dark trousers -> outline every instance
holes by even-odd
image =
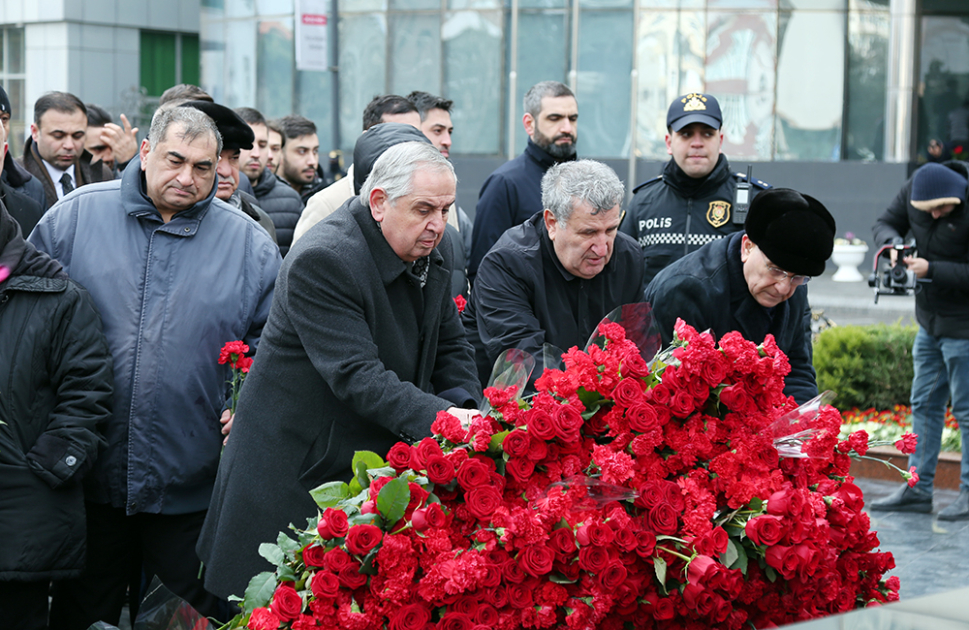
[[[0,581],[0,624],[6,630],[47,630],[48,598],[51,583],[47,580],[32,582]]]
[[[145,588],[156,575],[168,589],[192,605],[199,613],[224,621],[229,610],[227,602],[204,590],[200,576],[201,563],[194,549],[205,517],[205,512],[175,515],[153,514],[126,515],[123,509],[87,502],[87,562],[84,574],[80,578],[55,582],[53,586],[50,618],[51,630],[86,630],[93,622],[102,621],[118,625],[128,589],[131,594],[129,606],[133,626]]]

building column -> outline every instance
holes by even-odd
[[[888,56],[888,83],[885,118],[885,162],[909,162],[914,160],[917,107],[919,37],[919,0],[890,0],[890,36]]]

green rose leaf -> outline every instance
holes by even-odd
[[[371,482],[366,472],[370,469],[382,468],[386,466],[384,460],[377,454],[371,451],[357,451],[352,460],[352,469],[355,473],[355,477],[362,488],[367,488]]]
[[[324,509],[336,506],[340,502],[350,496],[350,489],[347,483],[340,481],[335,481],[322,484],[310,491],[311,496],[320,509]]]
[[[665,560],[657,556],[653,558],[654,571],[659,582],[665,586],[665,583],[667,571],[667,564]]]
[[[275,574],[271,572],[261,572],[251,579],[246,589],[244,596],[244,614],[249,614],[256,608],[267,606],[277,586]]]
[[[278,567],[283,565],[285,560],[284,554],[278,545],[267,543],[261,543],[258,550],[259,555],[265,558],[272,564]]]
[[[395,478],[386,484],[380,491],[377,500],[377,509],[387,523],[393,523],[401,519],[405,512],[410,499],[410,490],[407,482],[399,478]]]

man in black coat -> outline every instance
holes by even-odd
[[[731,172],[727,157],[720,152],[723,143],[722,114],[718,101],[711,94],[691,93],[675,99],[668,109],[666,145],[671,158],[664,167],[662,174],[636,187],[628,213],[620,229],[638,241],[643,249],[647,284],[664,267],[709,242],[743,230],[744,217],[737,213],[736,204],[747,202],[757,191],[771,187],[761,180],[752,180],[750,189],[738,189],[738,182],[747,181],[744,174]]]
[[[789,360],[792,370],[786,379],[784,392],[802,404],[817,396],[817,382],[809,351],[810,329],[804,314],[809,307],[806,284],[810,277],[821,275],[832,250],[836,226],[833,217],[818,200],[789,189],[770,189],[753,198],[745,224],[745,233],[739,232],[713,242],[671,264],[650,281],[644,299],[651,304],[664,344],[671,342],[675,322],[679,318],[700,331],[710,329],[717,338],[737,330],[747,339],[759,344],[770,333]]]
[[[44,212],[43,206],[33,198],[17,189],[7,181],[7,177],[1,177],[0,182],[0,201],[7,209],[11,217],[20,225],[21,233],[25,235],[29,233],[41,218]],[[8,158],[8,148],[6,127],[0,124],[0,150],[5,162]],[[3,112],[4,103],[6,96],[0,87],[0,112]],[[19,171],[15,170],[14,174],[16,181],[21,181]],[[31,179],[29,173],[24,172],[26,178]],[[10,165],[17,164],[10,158]],[[8,101],[5,107],[9,107]]]
[[[48,628],[48,601],[51,581],[80,576],[85,564],[86,545],[85,506],[81,479],[91,468],[103,443],[102,426],[109,418],[113,383],[111,361],[98,313],[88,292],[68,278],[59,264],[24,240],[19,226],[0,203],[0,400],[0,594],[0,606],[4,627],[31,630]]]
[[[939,520],[969,520],[969,352],[969,209],[965,206],[969,193],[969,169],[964,161],[950,161],[943,164],[931,163],[921,167],[905,185],[874,226],[874,240],[880,246],[900,242],[910,230],[914,236],[918,255],[903,259],[906,267],[920,280],[916,293],[916,316],[919,326],[913,347],[914,374],[911,393],[913,432],[918,435],[917,446],[908,463],[916,468],[920,478],[914,487],[902,486],[893,494],[870,505],[875,510],[931,512],[934,475],[940,450],[946,407],[948,402],[961,429],[963,442],[960,492],[957,500],[939,512]]]
[[[278,277],[271,313],[239,402],[233,428],[221,462],[211,505],[197,549],[206,567],[205,587],[222,596],[242,594],[253,575],[272,568],[258,553],[259,544],[273,541],[291,523],[302,524],[317,511],[308,491],[327,481],[351,479],[351,460],[356,450],[371,450],[383,455],[398,441],[415,442],[427,436],[438,411],[448,410],[467,423],[474,412],[458,407],[473,407],[481,395],[473,358],[449,290],[452,256],[443,225],[455,195],[455,175],[449,162],[429,143],[404,142],[387,149],[375,164],[360,194],[308,231],[289,252]]]
[[[462,317],[469,341],[475,349],[479,379],[486,384],[495,361],[505,349],[516,348],[531,354],[536,360],[532,381],[543,371],[543,346],[547,343],[564,350],[576,346],[583,347],[603,317],[619,306],[641,301],[644,284],[639,247],[630,237],[618,233],[624,187],[614,172],[603,164],[589,160],[558,164],[548,171],[542,181],[542,202],[545,209],[522,224],[507,230],[482,261],[470,300]]]
[[[507,229],[522,223],[542,209],[541,196],[541,180],[546,171],[558,162],[574,160],[576,155],[578,107],[573,93],[566,85],[555,81],[543,81],[531,87],[524,97],[523,106],[525,111],[522,121],[529,139],[525,150],[522,154],[499,167],[486,179],[480,191],[473,228],[471,252],[468,261],[468,278],[473,282],[479,265],[486,254]]]

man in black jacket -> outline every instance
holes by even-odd
[[[602,318],[621,305],[642,301],[643,272],[638,246],[629,236],[618,234],[624,187],[614,172],[603,164],[588,159],[554,165],[542,179],[542,202],[545,208],[522,224],[508,229],[483,260],[468,304],[462,317],[469,341],[475,349],[479,380],[488,382],[496,357],[506,349],[518,348],[534,356],[536,360],[532,381],[543,371],[543,348],[546,342],[563,350],[576,346],[583,347]]]
[[[555,81],[546,81],[533,85],[526,94],[523,103],[525,112],[522,121],[529,138],[526,149],[522,154],[499,167],[485,181],[480,191],[473,228],[471,253],[468,262],[468,276],[472,284],[479,265],[486,254],[507,229],[520,224],[542,209],[541,180],[546,171],[558,162],[574,160],[576,155],[578,107],[573,93],[567,86]]]
[[[40,213],[44,212],[45,196],[43,184],[28,171],[16,160],[9,150],[9,146],[4,144],[2,164],[2,173],[0,173],[0,181],[9,186],[13,190],[34,200],[40,208]],[[9,138],[10,131],[9,125],[12,114],[12,106],[4,89],[0,86],[0,125],[3,129],[4,138]],[[30,229],[23,229],[24,236],[29,234]],[[8,205],[8,210],[12,209]]]
[[[22,234],[29,234],[44,213],[44,209],[40,203],[31,197],[12,186],[5,176],[0,180],[0,201],[8,210],[10,215],[20,226]],[[6,161],[8,154],[7,134],[6,126],[0,124],[0,151]],[[0,99],[0,112],[3,112],[5,94],[1,94],[4,99]],[[32,177],[28,173],[24,173],[28,179]],[[6,106],[9,111],[9,102],[6,102]],[[17,164],[11,160],[9,164]],[[14,171],[16,175],[20,175],[18,171]]]
[[[298,193],[278,179],[267,167],[269,158],[268,137],[269,130],[265,118],[258,110],[248,107],[241,107],[234,110],[249,126],[254,134],[253,148],[243,150],[240,159],[241,171],[250,181],[259,205],[270,217],[275,227],[276,238],[281,254],[284,258],[292,243],[294,230],[303,210],[303,203]]]
[[[908,463],[916,468],[920,480],[912,487],[904,485],[887,498],[870,503],[873,510],[931,512],[933,483],[941,442],[946,406],[950,399],[952,411],[961,428],[963,441],[960,492],[956,501],[938,513],[940,520],[969,520],[969,360],[969,211],[966,206],[969,171],[965,162],[951,161],[943,164],[930,163],[920,168],[904,186],[874,227],[874,241],[880,245],[898,242],[910,232],[914,235],[918,255],[904,258],[904,265],[920,280],[916,290],[916,315],[919,326],[913,348],[914,375],[911,394],[913,432],[918,435],[917,446]]]
[[[737,182],[747,180],[744,174],[731,174],[728,160],[721,152],[723,140],[721,111],[718,101],[710,94],[691,93],[675,99],[668,109],[666,143],[667,151],[672,157],[665,166],[662,174],[638,186],[620,230],[638,240],[643,250],[647,284],[664,267],[707,243],[743,229],[744,218],[736,213],[735,204],[747,202],[758,190],[771,187],[763,181],[753,179],[750,189],[737,191]]]
[[[329,183],[319,163],[319,141],[315,123],[307,118],[297,115],[288,115],[276,121],[285,136],[280,167],[282,179],[298,192],[304,206],[310,197],[326,187]]]
[[[649,303],[665,345],[671,341],[677,317],[700,331],[710,329],[718,338],[732,331],[739,331],[744,338],[759,344],[770,334],[789,359],[791,370],[785,381],[784,392],[802,404],[818,395],[816,376],[811,360],[809,321],[803,316],[809,305],[805,284],[811,277],[822,274],[832,251],[836,226],[832,215],[816,199],[789,189],[771,189],[754,198],[745,222],[746,233],[738,232],[714,241],[687,255],[660,271],[647,287],[644,298]]]

